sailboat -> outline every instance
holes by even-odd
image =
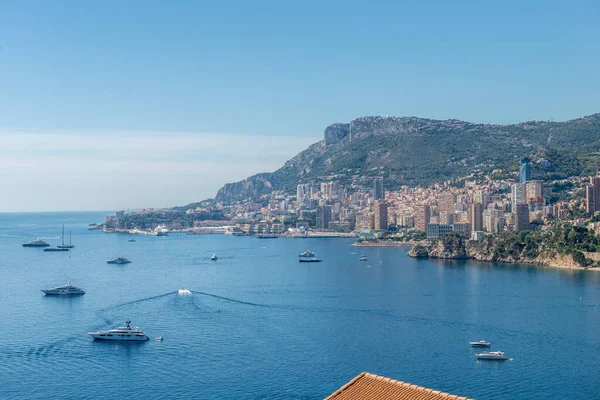
[[[69,244],[67,245],[65,245],[64,240],[64,223],[62,226],[62,233],[61,237],[62,243],[61,245],[57,246],[57,248],[64,249],[70,249],[75,247],[75,246],[71,244],[71,231],[69,231]]]

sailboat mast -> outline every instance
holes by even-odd
[[[62,244],[64,247],[64,223],[62,226],[62,231],[61,238]]]

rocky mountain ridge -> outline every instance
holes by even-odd
[[[564,122],[540,121],[531,121],[508,125],[480,124],[452,119],[446,120],[437,120],[414,117],[360,117],[348,123],[336,123],[325,128],[323,139],[296,155],[275,172],[257,174],[239,182],[227,184],[217,193],[215,200],[227,202],[259,197],[275,190],[293,191],[298,183],[315,183],[329,179],[335,179],[347,183],[368,183],[372,176],[384,176],[387,187],[394,188],[403,185],[424,185],[443,181],[465,175],[482,166],[510,162],[539,149],[547,148],[558,149],[571,152],[575,149],[591,152],[600,150],[600,113]]]

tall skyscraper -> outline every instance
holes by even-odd
[[[414,226],[415,230],[426,232],[427,226],[430,222],[430,205],[420,205],[415,207],[414,214]]]
[[[471,231],[483,231],[483,205],[480,203],[472,203],[469,208],[469,217],[471,224]]]
[[[597,208],[595,194],[595,187],[592,185],[586,185],[586,212],[590,214],[594,213],[595,212]]]
[[[385,195],[384,184],[383,178],[379,177],[374,179],[373,184],[373,196],[375,201],[379,200],[383,200],[385,199]]]
[[[374,212],[374,229],[379,230],[388,230],[388,204],[383,200],[379,200],[375,203]]]
[[[528,230],[529,228],[529,208],[527,204],[518,204],[514,211],[515,217],[515,231]]]
[[[524,183],[530,180],[530,162],[529,158],[524,158],[520,160],[519,167],[519,183],[523,184]]]
[[[320,230],[328,229],[329,225],[329,223],[331,220],[331,206],[326,205],[321,207],[317,210],[316,221],[316,227],[319,231]]]
[[[590,185],[586,186],[586,212],[590,213],[590,214],[600,210],[600,176],[595,176],[590,178]]]
[[[516,183],[511,185],[511,206],[513,211],[517,210],[516,209],[518,204],[522,204],[526,202],[525,196],[526,188],[526,184],[522,183]]]

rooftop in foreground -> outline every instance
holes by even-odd
[[[367,372],[363,372],[325,399],[328,400],[392,400],[396,399],[409,400],[425,400],[452,399],[469,400],[468,398],[450,394],[384,377],[372,374]]]

